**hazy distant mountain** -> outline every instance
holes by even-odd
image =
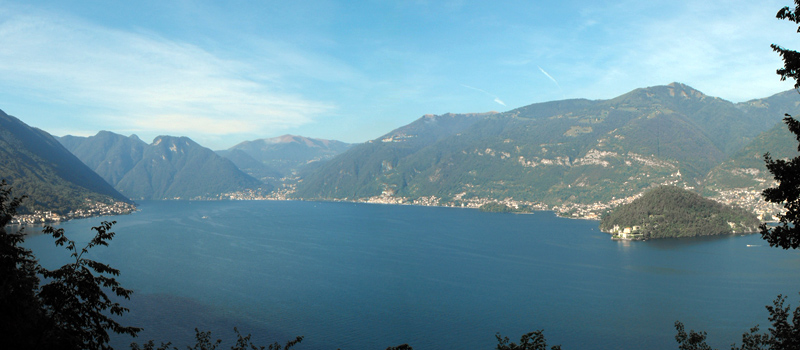
[[[340,141],[308,138],[300,136],[284,135],[279,137],[242,142],[224,151],[218,151],[218,153],[234,162],[238,167],[254,177],[264,180],[274,180],[295,173],[309,164],[328,160],[348,149],[351,145]]]
[[[247,174],[266,183],[276,182],[285,176],[284,172],[279,171],[255,159],[246,152],[239,149],[231,149],[233,150],[217,151],[217,154],[228,159],[241,170]]]
[[[115,186],[124,195],[137,199],[184,199],[216,197],[221,194],[249,189],[267,189],[268,186],[242,172],[230,161],[185,137],[159,136],[149,146],[135,136],[127,137],[104,131],[92,137],[64,137],[60,140],[82,160]]]
[[[28,210],[50,210],[63,214],[75,209],[84,208],[92,201],[108,203],[115,201],[131,202],[122,195],[60,144],[55,138],[46,132],[29,126],[18,119],[0,111],[0,178],[4,179],[12,185],[14,196],[28,195],[30,200],[24,204]]]
[[[591,203],[634,195],[655,184],[681,184],[688,187],[698,187],[710,170],[734,154],[761,132],[781,119],[784,113],[797,113],[800,96],[785,94],[739,104],[708,96],[686,85],[675,83],[669,85],[639,89],[610,100],[568,100],[534,104],[506,112],[477,115],[459,115],[425,116],[376,140],[352,148],[325,164],[298,184],[297,195],[304,198],[353,199],[380,196],[415,198],[435,196],[438,200],[455,204],[477,198],[512,199],[555,205],[565,203]]]
[[[60,142],[75,155],[112,185],[116,185],[143,157],[144,149],[149,145],[134,135],[127,137],[107,131],[101,131],[92,137],[78,137],[69,135],[59,138]]]

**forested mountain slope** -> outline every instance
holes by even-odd
[[[135,136],[127,137],[108,132],[101,132],[94,136],[85,138],[66,136],[60,140],[83,161],[91,166],[123,194],[133,199],[183,199],[216,198],[222,194],[248,190],[268,190],[269,186],[264,184],[239,170],[231,161],[223,157],[185,137],[159,136],[149,146]]]
[[[297,196],[304,198],[333,199],[355,199],[378,198],[410,201],[424,197],[439,204],[474,205],[487,199],[524,201],[551,205],[600,203],[639,194],[646,189],[659,184],[669,184],[692,188],[699,187],[710,170],[734,154],[770,125],[774,125],[783,115],[798,110],[791,101],[800,101],[800,97],[784,94],[739,104],[708,96],[683,84],[674,84],[639,89],[610,100],[567,100],[535,104],[503,113],[427,116],[368,143],[356,146],[330,161],[308,176],[298,185]]]
[[[76,209],[85,209],[97,201],[108,204],[118,201],[130,203],[130,201],[89,168],[65,148],[52,136],[46,132],[30,126],[0,110],[0,178],[4,179],[12,185],[15,196],[27,195],[29,199],[22,205],[27,211],[38,210],[48,210],[63,214]]]

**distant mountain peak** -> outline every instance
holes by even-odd
[[[252,145],[260,145],[260,147],[266,149],[278,145],[283,145],[294,144],[303,145],[310,148],[331,148],[335,144],[345,145],[346,144],[339,141],[306,137],[297,135],[286,134],[281,136],[242,142],[231,148],[231,149],[240,148],[246,148]]]
[[[152,144],[155,145],[159,145],[163,142],[164,143],[168,143],[171,145],[178,146],[176,145],[184,146],[182,145],[190,146],[196,143],[189,138],[184,136],[178,136],[160,135],[155,138]]]
[[[708,96],[701,92],[687,85],[678,82],[674,82],[667,85],[670,95],[674,97],[679,96],[687,98],[700,98],[700,99],[708,97]]]
[[[287,134],[274,138],[264,139],[264,143],[273,144],[280,144],[293,143],[304,144],[310,147],[318,147],[314,141],[319,141],[327,144],[328,140],[315,139],[296,135]]]

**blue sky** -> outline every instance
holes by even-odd
[[[92,135],[103,129],[127,135],[136,134],[149,143],[157,135],[187,136],[211,149],[224,149],[243,141],[289,134],[354,142],[368,141],[427,114],[505,111],[534,103],[571,98],[608,99],[640,87],[682,82],[710,95],[737,102],[764,97],[792,88],[774,73],[782,63],[768,45],[774,43],[800,50],[800,37],[792,23],[775,19],[775,12],[792,1],[691,0],[649,1],[218,1],[0,1],[0,109],[55,135]]]

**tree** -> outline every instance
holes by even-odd
[[[767,332],[761,333],[758,325],[750,329],[751,332],[742,334],[742,345],[738,348],[734,343],[730,350],[769,350],[800,349],[800,305],[790,313],[790,305],[784,306],[785,296],[779,295],[773,302],[772,306],[766,307],[770,315],[769,319],[771,326]],[[687,334],[684,329],[684,325],[680,322],[676,322],[675,326],[678,333],[675,338],[681,350],[713,350],[706,342],[706,332],[697,333],[692,330]]]
[[[779,224],[773,228],[763,223],[760,227],[760,232],[763,238],[773,247],[789,248],[796,249],[800,244],[800,155],[790,160],[774,159],[767,153],[764,157],[768,170],[774,175],[775,180],[779,183],[777,187],[765,189],[763,195],[766,201],[782,204],[786,210],[783,214],[778,214]],[[790,78],[795,80],[795,89],[800,89],[800,53],[772,44],[772,49],[780,54],[785,65],[776,71],[783,81]],[[788,6],[781,9],[775,16],[779,19],[785,19],[800,24],[800,0],[795,0],[795,9],[793,10]],[[786,114],[784,121],[791,132],[795,134],[800,143],[800,122]],[[797,31],[800,32],[800,25]]]
[[[519,344],[509,342],[509,337],[502,337],[498,332],[495,336],[498,342],[496,349],[499,350],[547,350],[547,343],[542,330],[539,330],[522,335]],[[562,346],[556,345],[549,348],[552,350],[560,350]]]
[[[55,322],[57,328],[67,334],[61,341],[82,349],[112,349],[108,344],[110,340],[107,329],[119,334],[135,336],[142,329],[134,327],[124,327],[112,318],[112,314],[119,316],[130,310],[111,300],[105,292],[109,290],[119,297],[129,299],[132,291],[121,287],[118,281],[113,276],[118,276],[120,271],[102,263],[83,257],[95,246],[106,246],[116,233],[109,231],[115,222],[104,221],[100,225],[91,229],[97,232],[91,241],[82,249],[76,248],[75,243],[66,237],[63,229],[56,229],[47,225],[43,232],[54,237],[56,246],[66,246],[75,261],[54,270],[50,270],[40,267],[41,276],[51,281],[40,289],[39,296],[48,317]]]
[[[38,264],[31,251],[20,246],[24,238],[21,228],[18,232],[8,232],[6,227],[10,222],[25,197],[12,198],[10,188],[4,179],[0,184],[0,277],[0,334],[0,347],[14,349],[56,348],[57,342],[52,340],[53,323],[46,318],[36,292],[39,287]],[[43,338],[39,333],[43,330],[48,330]]]
[[[238,329],[234,328],[237,337],[237,341],[235,345],[231,346],[231,350],[288,350],[302,341],[303,337],[299,336],[294,339],[289,341],[283,346],[276,342],[268,346],[257,346],[250,341],[252,335],[242,336]],[[216,350],[218,346],[223,342],[220,338],[212,342],[211,332],[202,332],[195,328],[196,335],[195,336],[196,342],[194,347],[186,347],[190,350]],[[172,343],[163,343],[158,347],[155,346],[154,342],[151,340],[141,346],[135,342],[130,345],[131,350],[179,350],[179,348],[170,345]],[[411,350],[410,346],[409,348],[402,348],[402,350]]]
[[[706,332],[696,332],[692,330],[687,334],[685,331],[684,326],[681,322],[677,321],[675,323],[675,327],[677,331],[675,338],[679,345],[679,350],[713,350],[705,341],[707,336]]]
[[[24,237],[21,232],[7,233],[6,227],[24,198],[11,198],[11,188],[2,180],[0,187],[0,271],[0,335],[1,348],[18,349],[110,349],[108,331],[135,336],[140,329],[133,327],[123,327],[110,316],[121,315],[128,310],[110,299],[106,294],[107,289],[123,298],[128,298],[132,292],[121,287],[113,277],[118,275],[119,271],[107,265],[86,258],[89,249],[98,245],[106,246],[115,233],[109,231],[114,222],[103,222],[100,226],[92,228],[98,233],[83,249],[77,249],[74,241],[67,239],[62,229],[45,228],[44,232],[54,236],[56,245],[67,247],[75,261],[55,270],[49,270],[39,265],[32,252],[22,247]],[[40,287],[41,278],[45,278],[48,283]]]
[[[781,81],[785,81],[787,77],[795,80],[795,89],[800,88],[800,54],[796,51],[787,49],[775,44],[771,44],[771,48],[781,56],[784,62],[784,67],[777,70],[777,74],[781,76]],[[800,24],[800,1],[795,0],[795,7],[794,11],[788,6],[781,9],[776,16],[779,19],[785,19]],[[799,25],[797,32],[800,33],[800,27]]]

